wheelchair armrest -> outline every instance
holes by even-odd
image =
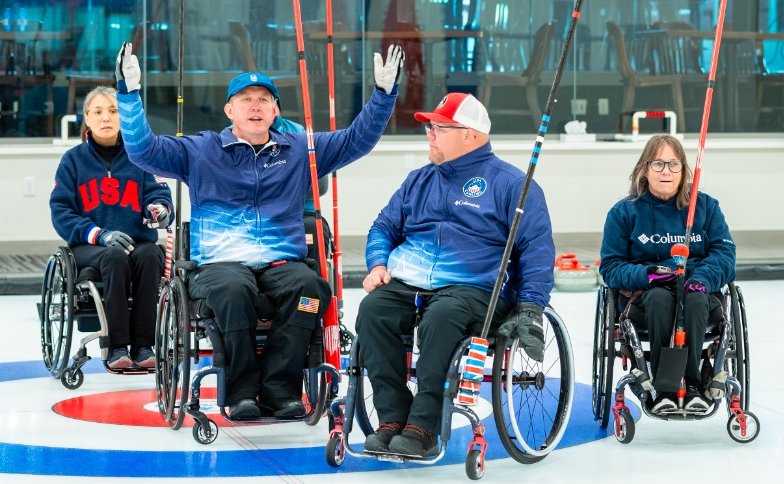
[[[174,263],[176,268],[188,271],[192,271],[196,270],[197,266],[195,262],[188,260],[179,260]]]

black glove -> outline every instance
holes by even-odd
[[[524,302],[518,302],[514,312],[498,329],[499,335],[518,339],[520,344],[531,358],[539,362],[543,362],[544,352],[543,309],[536,304]]]
[[[134,250],[134,241],[130,236],[120,231],[102,231],[98,239],[100,245],[110,248],[114,247],[124,250],[126,254],[130,254],[131,251]]]
[[[376,86],[383,90],[390,95],[394,87],[398,82],[405,58],[402,48],[398,45],[389,45],[386,59],[386,63],[382,61],[381,54],[374,52],[374,74]]]
[[[117,56],[116,71],[117,91],[124,94],[141,89],[140,88],[141,73],[137,57],[132,54],[132,44],[124,42]]]
[[[171,222],[169,212],[166,206],[158,203],[159,204],[148,204],[146,208],[149,213],[149,217],[147,221],[147,226],[151,228],[167,228]]]
[[[668,267],[664,266],[655,266],[657,265],[647,267],[648,280],[650,285],[656,287],[665,287],[672,286],[677,278],[677,274]]]

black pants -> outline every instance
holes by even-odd
[[[652,375],[654,382],[662,347],[669,347],[675,320],[676,298],[674,290],[669,288],[650,288],[636,298],[632,305],[629,316],[634,323],[644,325],[648,329],[651,348],[651,355],[650,359]],[[699,385],[701,380],[699,368],[704,337],[710,314],[722,305],[717,298],[702,292],[685,292],[684,303],[684,324],[687,337],[686,345],[688,349],[687,363],[684,378],[687,385]],[[624,308],[628,299],[621,295],[619,299],[620,311]]]
[[[135,346],[153,346],[154,340],[157,302],[161,278],[164,266],[164,254],[156,244],[148,242],[134,244],[134,250],[127,256],[122,249],[105,247],[94,245],[79,245],[71,248],[77,268],[94,267],[99,270],[103,284],[103,300],[108,322],[110,345],[114,347],[130,345]],[[130,313],[128,306],[128,297],[134,298]]]
[[[289,262],[284,264],[255,271],[239,263],[220,263],[203,265],[189,275],[189,291],[192,298],[203,298],[213,311],[225,345],[227,362],[226,393],[228,406],[242,399],[259,397],[270,406],[275,406],[284,401],[301,398],[303,370],[312,334],[330,302],[331,292],[328,283],[301,262]],[[261,361],[257,361],[255,330],[258,317],[259,291],[267,295],[275,307],[272,327],[266,341]]]
[[[414,297],[418,289],[393,279],[390,283],[371,292],[361,301],[356,326],[361,353],[373,390],[373,402],[381,422],[406,422],[437,433],[440,426],[444,384],[453,352],[465,334],[478,334],[484,321],[491,294],[478,288],[451,286],[432,292],[420,290],[424,295],[424,308],[418,330],[420,354],[416,366],[418,393],[413,397],[406,385],[406,355],[399,336],[412,333],[415,317]],[[504,300],[499,300],[495,310],[493,322],[498,326],[511,308]]]

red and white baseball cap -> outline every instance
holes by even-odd
[[[490,134],[491,124],[486,108],[475,97],[470,94],[462,93],[448,93],[441,101],[434,111],[430,113],[424,112],[416,112],[414,115],[415,119],[421,122],[429,122],[456,123],[468,127],[485,134]]]

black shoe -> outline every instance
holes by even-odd
[[[400,422],[385,422],[380,424],[374,433],[366,437],[365,444],[365,451],[386,453],[390,452],[389,445],[392,438],[401,434],[404,424]]]
[[[401,434],[393,437],[389,443],[389,449],[392,453],[416,457],[428,457],[436,455],[438,452],[437,442],[430,431],[424,429],[413,424],[407,424]]]
[[[229,416],[233,419],[238,419],[238,420],[259,418],[261,416],[261,412],[255,400],[250,398],[244,398],[229,406]]]
[[[107,362],[108,367],[115,370],[120,369],[125,369],[129,368],[133,366],[133,362],[130,357],[126,348],[122,347],[116,348],[110,350],[109,356]]]
[[[143,346],[139,347],[132,347],[130,354],[131,358],[136,366],[142,368],[154,368],[156,361],[155,355],[150,346]]]
[[[304,404],[301,400],[293,399],[277,404],[270,405],[264,410],[269,410],[273,417],[285,419],[294,418],[299,418],[304,417],[305,413],[306,413]]]
[[[651,407],[651,413],[663,413],[672,411],[677,410],[677,406],[672,398],[672,395],[664,394],[659,394]]]
[[[710,406],[708,402],[703,397],[696,385],[687,385],[687,391],[684,406],[684,410],[696,412],[704,412],[708,410]]]

